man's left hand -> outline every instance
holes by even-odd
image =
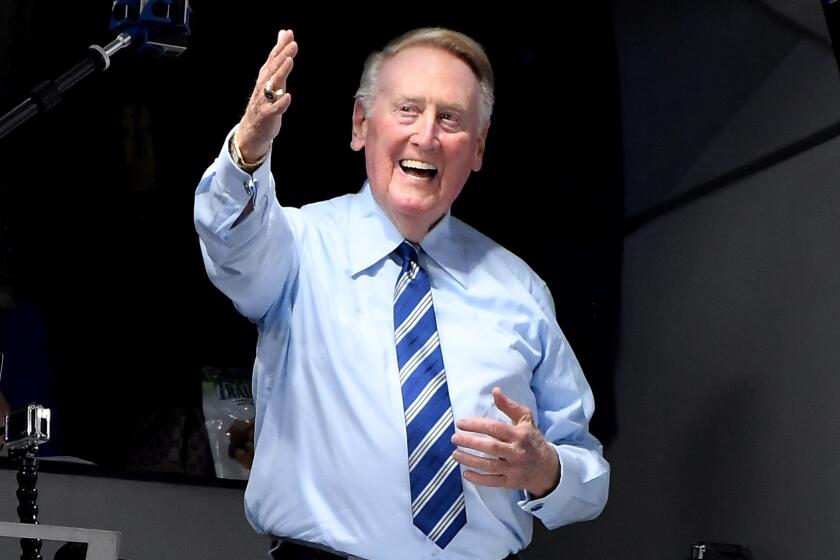
[[[497,386],[492,392],[497,407],[512,420],[512,424],[486,418],[465,418],[457,422],[458,431],[452,438],[452,442],[459,447],[484,453],[491,457],[481,457],[459,449],[453,453],[453,458],[464,466],[481,471],[465,470],[464,478],[473,483],[486,486],[525,489],[535,498],[543,497],[552,491],[559,481],[561,473],[560,463],[554,447],[546,441],[536,425],[531,410],[504,395]]]

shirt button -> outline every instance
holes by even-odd
[[[534,512],[541,510],[543,508],[543,504],[537,504],[531,508],[531,511]]]

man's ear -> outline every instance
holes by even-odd
[[[473,171],[476,172],[480,170],[482,166],[486,143],[486,139],[489,131],[490,124],[489,121],[480,133],[475,157],[472,168]]]
[[[352,133],[350,146],[354,151],[358,151],[364,148],[367,128],[367,119],[360,99],[356,99],[354,105],[352,122]]]

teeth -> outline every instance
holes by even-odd
[[[436,171],[436,167],[431,164],[417,160],[405,159],[400,162],[403,167],[416,169],[423,170]]]

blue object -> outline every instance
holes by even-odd
[[[188,0],[116,0],[113,4],[110,29],[120,33],[128,33],[139,52],[156,56],[166,55],[177,56],[185,50],[187,39],[191,33],[191,23],[192,11]]]
[[[436,321],[429,278],[426,272],[419,266],[417,248],[404,240],[395,252],[402,258],[402,269],[396,285],[394,297],[394,324],[399,374],[405,412],[408,447],[412,516],[417,527],[441,548],[445,547],[466,523],[466,516],[460,470],[452,455],[455,448],[451,441],[455,430]]]

